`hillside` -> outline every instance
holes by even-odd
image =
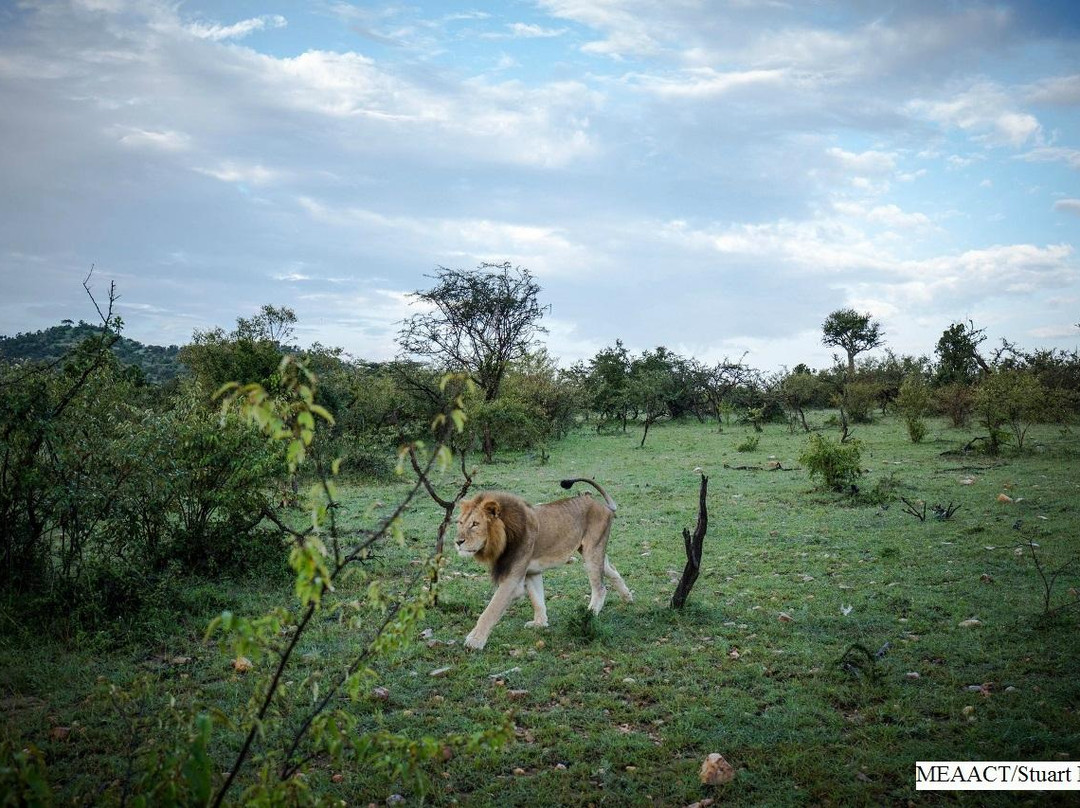
[[[100,332],[100,327],[81,321],[77,325],[65,320],[61,325],[31,333],[21,333],[12,337],[0,335],[0,361],[51,361],[61,357],[85,339]],[[174,345],[166,347],[144,344],[122,336],[113,347],[113,352],[122,364],[140,366],[149,383],[160,384],[184,373],[185,369],[178,361],[179,347]]]

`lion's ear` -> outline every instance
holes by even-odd
[[[484,509],[489,516],[493,518],[499,518],[501,510],[499,503],[493,500],[488,500],[484,505]]]

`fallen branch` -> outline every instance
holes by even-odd
[[[752,465],[747,465],[731,466],[726,463],[722,466],[726,469],[735,470],[762,471],[795,471],[800,470],[795,468],[786,468],[778,461],[769,463],[764,466]]]
[[[707,507],[706,503],[708,479],[702,472],[699,495],[699,509],[697,522],[693,536],[687,529],[683,529],[684,545],[687,559],[682,575],[671,602],[672,608],[681,609],[685,604],[687,598],[699,574],[703,541],[707,530]]]
[[[904,510],[911,515],[915,516],[921,521],[925,521],[926,515],[926,503],[923,501],[919,501],[920,508],[910,501],[905,497],[900,497],[905,506]]]

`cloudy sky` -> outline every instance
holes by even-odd
[[[756,368],[832,364],[819,328],[830,311],[851,306],[881,320],[889,346],[900,353],[927,354],[949,324],[965,320],[1026,347],[1076,348],[1080,339],[1080,3],[969,0],[522,0],[455,2],[64,0],[0,4],[0,334],[13,334],[95,315],[80,284],[92,264],[99,298],[115,280],[128,336],[154,344],[185,343],[195,329],[231,326],[266,303],[292,306],[300,317],[299,341],[339,345],[360,358],[389,358],[412,291],[430,286],[435,269],[507,261],[532,269],[550,306],[548,347],[564,363],[590,357],[619,338],[635,352],[660,345],[706,361],[743,355]]]

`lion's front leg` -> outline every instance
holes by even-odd
[[[533,620],[526,622],[526,627],[547,627],[548,623],[543,582],[541,573],[526,574],[524,585],[532,604],[534,613]]]
[[[512,602],[524,593],[524,583],[519,577],[503,581],[498,587],[488,605],[481,614],[474,628],[465,638],[464,645],[468,648],[476,650],[483,649],[492,630]]]

